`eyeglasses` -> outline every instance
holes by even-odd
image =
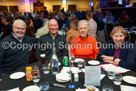
[[[20,30],[21,28],[21,30],[25,30],[25,28],[16,27],[16,29]]]

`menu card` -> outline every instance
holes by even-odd
[[[100,86],[100,78],[101,70],[100,66],[85,66],[85,84],[87,85]]]
[[[130,70],[117,66],[113,64],[102,64],[100,65],[104,70],[108,71],[107,70],[113,69],[117,72],[115,73],[123,73],[129,71],[130,71]]]

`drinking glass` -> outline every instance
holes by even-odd
[[[48,74],[50,71],[50,66],[47,64],[45,64],[42,68],[44,74]]]
[[[40,91],[49,91],[49,89],[50,87],[48,82],[42,82],[40,85]]]
[[[70,63],[71,61],[71,67],[74,67],[73,62],[74,64],[75,58],[75,54],[73,53],[71,53],[71,58]]]
[[[102,89],[102,91],[114,91],[112,86],[108,85],[104,85]]]
[[[40,61],[42,65],[43,67],[44,65],[46,60],[45,57],[46,55],[45,54],[41,54],[40,57]]]
[[[118,73],[119,74],[115,74],[113,77],[113,83],[116,85],[120,85],[122,81],[122,75]]]
[[[38,66],[34,65],[33,67],[32,65],[32,78],[35,85],[37,85],[37,84],[40,80],[40,75]]]
[[[77,66],[80,68],[78,69],[82,71],[81,68],[83,67],[84,63],[83,61],[77,61]]]
[[[107,73],[108,78],[112,80],[113,78],[114,73],[115,75],[115,70],[108,70]]]

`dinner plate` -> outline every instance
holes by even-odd
[[[123,79],[124,81],[130,84],[136,84],[136,77],[132,76],[124,76]]]
[[[22,91],[40,91],[40,88],[38,86],[33,85],[25,87]]]
[[[95,60],[92,60],[88,61],[88,64],[92,65],[96,65],[100,64],[100,62]]]
[[[78,58],[77,58],[76,57],[75,62],[82,61],[83,63],[84,59]]]
[[[23,72],[16,72],[10,75],[11,80],[12,79],[19,79],[25,76],[25,73]]]

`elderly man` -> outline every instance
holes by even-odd
[[[0,46],[0,72],[3,73],[10,73],[15,70],[21,67],[22,66],[24,66],[28,64],[29,62],[30,53],[32,48],[33,43],[36,43],[37,41],[36,39],[29,36],[25,36],[26,29],[26,25],[25,22],[19,19],[17,20],[15,20],[13,24],[13,33],[12,33],[6,37],[2,40],[1,39]]]
[[[59,59],[59,57],[62,57],[68,54],[67,52],[66,45],[66,37],[58,34],[57,32],[58,30],[58,24],[56,20],[55,19],[51,19],[48,24],[49,33],[44,35],[40,37],[39,41],[41,45],[41,46],[40,50],[38,47],[35,54],[37,61],[41,60],[40,59],[40,54],[45,54],[47,59],[50,59],[52,55],[52,51],[53,47],[56,47],[56,53]],[[49,63],[49,60],[48,61]]]
[[[89,22],[89,29],[88,34],[93,37],[96,38],[97,24],[93,18],[93,12],[92,11],[88,11],[86,14],[86,17]]]

